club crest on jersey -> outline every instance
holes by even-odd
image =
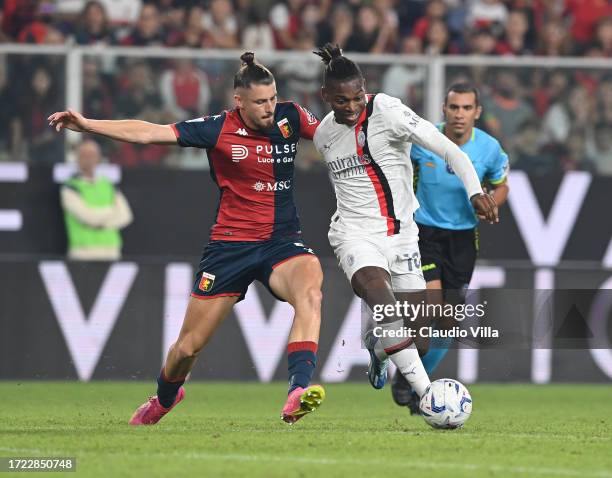
[[[357,136],[357,141],[359,146],[362,147],[365,145],[366,140],[366,136],[363,130],[360,130]]]
[[[292,136],[293,132],[290,124],[288,118],[284,118],[278,122],[277,123],[283,137],[286,139]]]
[[[203,271],[201,278],[198,288],[204,292],[207,292],[211,290],[213,286],[214,282],[216,276],[215,275],[204,272]]]

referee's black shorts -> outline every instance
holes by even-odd
[[[441,280],[443,290],[451,290],[464,291],[468,287],[474,270],[478,247],[478,232],[476,228],[465,230],[451,230],[418,224],[419,230],[419,245],[423,275],[426,281]]]

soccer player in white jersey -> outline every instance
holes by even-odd
[[[411,144],[415,143],[436,153],[445,160],[461,180],[476,211],[490,222],[498,222],[497,207],[493,199],[483,192],[479,179],[469,158],[432,124],[418,116],[398,99],[384,94],[366,94],[364,78],[358,66],[343,55],[340,47],[327,44],[315,53],[322,58],[325,66],[322,96],[332,109],[317,128],[313,141],[319,152],[323,155],[333,180],[337,201],[337,211],[332,217],[329,234],[330,243],[355,293],[365,301],[371,309],[389,306],[397,312],[385,316],[380,324],[379,340],[370,336],[365,339],[371,358],[368,375],[373,388],[381,388],[385,385],[388,359],[392,361],[420,397],[430,382],[413,339],[397,332],[404,330],[404,318],[394,306],[398,300],[422,300],[423,296],[413,294],[426,288],[421,268],[418,244],[418,229],[412,215],[419,206],[412,188],[413,172],[410,157]]]

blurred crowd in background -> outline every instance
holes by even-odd
[[[95,56],[99,46],[158,46],[203,49],[295,50],[307,52],[328,41],[340,44],[346,52],[397,53],[426,56],[445,54],[574,56],[610,59],[612,52],[612,2],[605,0],[374,0],[370,1],[290,0],[160,0],[152,1],[130,0],[0,0],[0,41],[15,43],[92,45],[92,54],[84,56],[82,73],[83,113],[92,118],[136,118],[159,123],[168,123],[223,110],[232,104],[231,79],[239,61],[114,57]],[[460,80],[471,80],[481,89],[484,114],[478,125],[498,138],[510,155],[512,167],[540,175],[574,169],[612,175],[612,73],[611,69],[463,67],[450,67],[444,72],[447,84]],[[65,55],[0,54],[0,160],[19,160],[48,164],[65,160],[65,136],[55,134],[44,121],[51,112],[63,109],[66,101]],[[424,113],[424,97],[427,86],[427,68],[408,64],[362,64],[370,91],[382,91],[398,97],[420,114]],[[319,96],[322,67],[314,54],[311,61],[268,62],[277,78],[280,98],[298,101],[321,117],[327,112]],[[204,167],[200,153],[159,146],[141,146],[100,141],[106,159],[124,166],[151,166]],[[316,153],[301,154],[298,167],[322,167]]]

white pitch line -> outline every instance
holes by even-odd
[[[410,459],[403,461],[372,459],[367,460],[351,459],[296,457],[269,455],[223,454],[201,453],[107,453],[114,457],[121,456],[166,457],[212,461],[216,460],[246,462],[281,462],[298,463],[314,465],[347,465],[370,466],[389,466],[405,468],[436,469],[443,469],[508,473],[531,476],[535,475],[594,478],[612,478],[612,472],[604,470],[591,471],[540,467],[507,467],[499,465],[485,465],[470,463],[446,463],[420,462]],[[0,451],[6,451],[16,453],[34,453],[42,455],[71,456],[102,455],[103,453],[81,450],[63,451],[28,448],[16,448],[0,447]]]
[[[550,439],[568,441],[574,441],[582,443],[586,441],[612,441],[612,436],[595,436],[554,434],[538,433],[511,433],[497,432],[469,431],[464,429],[460,431],[435,431],[441,436],[450,436],[454,433],[464,439],[477,439],[483,437],[500,437],[520,439]],[[31,427],[19,427],[19,431],[26,431],[31,430],[32,432],[51,431],[90,431],[94,430],[106,433],[109,429],[102,429],[98,426],[45,426],[43,427],[33,426]],[[379,433],[412,436],[420,436],[431,431],[428,428],[423,430],[413,430],[409,431],[393,430],[384,431]],[[262,433],[269,434],[271,430],[232,429],[228,429],[226,433]],[[168,432],[177,431],[181,433],[185,431],[185,427],[164,426],[164,430]],[[358,431],[355,433],[370,433],[368,432]],[[0,428],[0,431],[6,431],[7,429]],[[112,431],[121,431],[115,429]]]

